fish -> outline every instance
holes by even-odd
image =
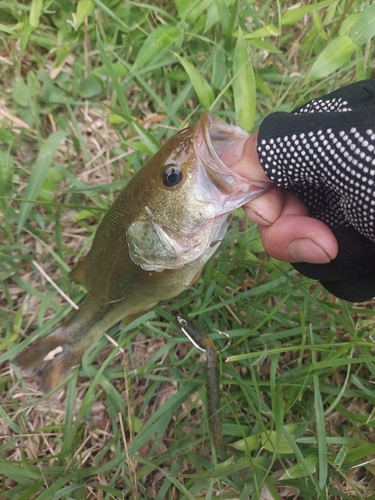
[[[57,387],[81,361],[85,350],[111,327],[120,322],[125,326],[154,307],[159,301],[173,298],[192,285],[198,278],[204,265],[217,249],[226,232],[228,214],[261,194],[267,189],[267,185],[253,183],[231,170],[220,158],[226,149],[245,142],[249,134],[235,125],[229,125],[205,111],[198,122],[178,132],[169,139],[130,180],[116,198],[99,225],[89,252],[70,274],[72,279],[85,286],[87,293],[80,307],[44,338],[36,340],[15,358],[15,363],[25,372],[37,376],[40,389],[46,393]]]

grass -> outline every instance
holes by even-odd
[[[34,378],[24,377],[10,361],[34,339],[47,334],[71,309],[34,266],[36,261],[76,303],[84,297],[84,289],[69,282],[68,272],[90,247],[97,224],[123,185],[174,131],[195,120],[206,106],[224,120],[255,130],[266,113],[292,108],[345,84],[372,76],[374,9],[370,2],[348,1],[302,2],[292,11],[293,2],[212,1],[161,0],[153,3],[90,0],[2,1],[0,19],[1,52],[0,193],[0,333],[0,444],[1,498],[8,499],[258,499],[324,499],[375,498],[375,441],[373,337],[373,303],[349,304],[330,295],[317,284],[295,273],[289,265],[267,258],[255,227],[245,220],[240,209],[233,214],[226,238],[194,287],[168,303],[163,303],[127,328],[113,327],[109,333],[118,345],[114,346],[104,336],[87,351],[82,364],[56,393],[48,398],[39,393]],[[207,418],[204,363],[199,352],[190,345],[177,328],[176,315],[190,316],[197,327],[208,332],[216,328],[230,333],[232,344],[220,357],[225,453],[217,454],[211,441]]]

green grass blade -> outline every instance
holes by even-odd
[[[40,17],[42,12],[43,4],[43,0],[32,0],[29,17],[29,23],[31,27],[36,28],[39,26]]]
[[[266,26],[250,32],[245,35],[244,36],[246,40],[252,39],[254,38],[273,37],[280,36],[281,32],[281,30],[273,24],[270,24]]]
[[[326,486],[328,475],[328,466],[327,447],[325,423],[325,417],[321,394],[320,381],[319,376],[316,372],[313,376],[314,384],[314,400],[316,423],[316,431],[318,447],[318,454],[319,458],[318,465],[318,473],[319,485],[322,491],[326,490]],[[317,362],[315,350],[311,352],[313,365]],[[310,336],[313,343],[313,336],[310,330]]]
[[[306,80],[309,81],[317,79],[321,79],[326,77],[348,62],[353,54],[357,49],[357,46],[348,35],[342,34],[330,42],[319,55],[307,75]]]
[[[214,93],[209,83],[188,60],[181,56],[175,53],[175,55],[185,70],[197,95],[197,96],[202,107],[206,109],[209,109],[214,100]]]
[[[17,482],[28,485],[38,479],[38,475],[33,473],[28,470],[23,469],[20,465],[12,462],[8,462],[5,460],[0,460],[1,472],[3,476],[8,477]]]
[[[151,61],[154,63],[164,57],[164,56],[171,48],[175,44],[182,38],[181,30],[175,26],[167,25],[162,25],[153,30],[147,38],[139,51],[136,59],[132,68],[132,72],[134,73],[136,69],[147,64]]]
[[[178,10],[179,16],[181,19],[188,23],[194,23],[203,12],[207,8],[212,4],[214,0],[195,0],[191,1],[181,0],[175,0],[176,6]]]
[[[326,435],[324,413],[320,390],[319,375],[314,375],[314,394],[315,404],[316,428],[318,443],[319,467],[319,484],[321,489],[324,490],[326,486],[328,474],[328,467],[327,448]]]
[[[361,46],[369,42],[375,35],[375,4],[372,5],[364,9],[358,19],[353,26],[350,32],[350,37],[357,46]]]
[[[136,453],[157,430],[158,424],[159,426],[158,419],[165,420],[169,420],[173,414],[183,403],[191,393],[195,387],[191,384],[185,384],[178,392],[168,399],[168,401],[154,413],[150,419],[148,420],[134,439],[129,449],[130,454]]]
[[[241,29],[239,29],[238,37],[235,49],[233,61],[233,90],[234,102],[236,113],[236,119],[239,126],[248,131],[252,129],[255,119],[256,95],[254,73],[246,42]]]
[[[75,22],[75,29],[78,30],[85,20],[86,19],[90,16],[93,11],[95,7],[94,3],[90,0],[79,0],[77,4]]]
[[[364,461],[364,460],[369,458],[369,456],[373,456],[374,450],[374,444],[365,444],[367,445],[360,446],[356,448],[349,451],[348,452],[343,462],[345,464],[349,464],[351,465],[359,461]]]
[[[330,5],[336,2],[338,0],[326,0],[326,1],[315,3],[308,5],[295,8],[291,8],[285,12],[282,16],[281,21],[282,21],[282,25],[287,26],[293,25],[297,23],[301,19],[309,13],[322,8]]]
[[[121,26],[125,31],[126,32],[128,32],[129,28],[125,22],[116,15],[113,11],[102,2],[99,0],[92,0],[92,1],[96,7],[104,12],[109,18],[113,20]]]
[[[58,131],[51,134],[43,144],[36,159],[34,168],[30,176],[24,196],[24,200],[21,205],[17,229],[17,235],[19,236],[27,218],[29,216],[32,206],[36,201],[39,193],[47,176],[48,171],[60,145],[60,144],[67,134],[65,131]]]
[[[289,468],[286,473],[281,476],[280,480],[287,480],[300,478],[305,477],[311,475],[315,472],[318,461],[318,456],[315,452],[306,457],[304,464],[298,463]]]

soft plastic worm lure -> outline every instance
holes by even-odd
[[[204,333],[194,327],[181,317],[178,317],[177,320],[182,331],[194,345],[198,349],[204,352],[206,357],[206,387],[208,410],[210,426],[211,431],[215,447],[218,449],[222,447],[222,427],[220,405],[219,370],[218,363],[218,352],[222,352],[230,345],[230,339],[227,344],[221,351],[217,351],[216,347],[212,340]],[[229,339],[229,334],[219,331],[217,332],[224,335]]]

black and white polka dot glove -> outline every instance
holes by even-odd
[[[320,99],[315,99],[291,113],[278,112],[271,114],[262,122],[258,137],[258,155],[263,168],[268,177],[277,185],[288,190],[304,201],[312,217],[320,219],[330,227],[338,240],[339,250],[338,257],[328,264],[295,263],[294,267],[303,274],[320,281],[324,287],[337,296],[352,301],[363,301],[375,297],[375,80],[365,80],[338,90]]]

